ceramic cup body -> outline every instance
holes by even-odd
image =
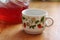
[[[29,34],[38,34],[42,33],[46,26],[46,22],[45,24],[47,17],[46,18],[47,14],[47,11],[43,10],[35,9],[25,9],[27,10],[23,10],[22,13],[22,18],[24,31]],[[51,18],[52,22],[50,25],[54,24],[53,23],[53,20]],[[50,18],[49,17],[49,19],[50,19]]]

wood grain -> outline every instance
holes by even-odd
[[[22,24],[10,25],[6,25],[7,29],[6,27],[0,34],[0,40],[60,40],[60,2],[31,2],[30,4],[30,8],[35,8],[47,10],[50,17],[52,17],[54,20],[54,25],[53,25],[50,27],[46,27],[46,28],[42,34],[40,35],[30,35],[25,33],[22,29]]]

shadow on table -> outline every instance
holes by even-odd
[[[28,34],[23,31],[21,31],[19,32],[12,37],[12,40],[44,40],[44,35],[43,34],[35,35]]]

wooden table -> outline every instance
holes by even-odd
[[[48,27],[44,30],[43,34],[39,35],[32,35],[26,34],[26,33],[22,31],[22,24],[11,25],[7,25],[7,26],[0,34],[0,40],[60,40],[60,2],[31,2],[30,7],[30,8],[34,8],[43,9],[47,10],[50,17],[51,16],[54,20],[54,25],[50,26],[52,27]],[[1,27],[1,26],[0,25],[0,27]]]

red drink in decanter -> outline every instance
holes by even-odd
[[[1,7],[0,8],[0,20],[4,20],[3,21],[13,24],[11,23],[15,24],[18,23],[22,23],[22,10],[27,9],[29,7],[22,2],[18,1],[17,3],[9,2],[7,4],[3,4],[3,3],[1,4],[5,6]]]

